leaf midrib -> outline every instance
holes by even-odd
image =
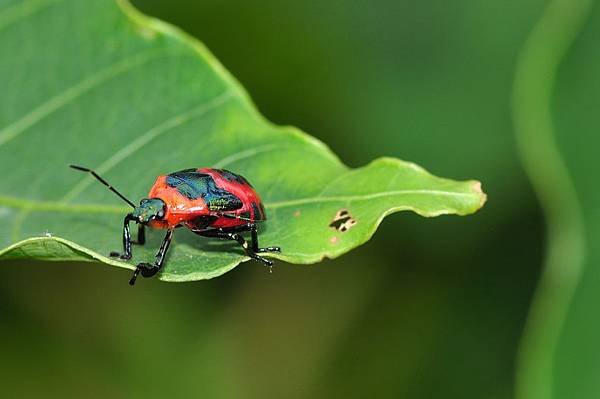
[[[412,189],[410,190],[395,190],[368,194],[348,196],[332,196],[322,197],[318,196],[302,198],[293,200],[277,201],[264,204],[267,209],[275,209],[307,204],[322,202],[349,202],[370,200],[385,197],[404,195],[421,195],[444,196],[471,198],[479,198],[478,194],[454,192],[439,190],[426,190]],[[99,204],[90,203],[86,204],[76,204],[59,201],[38,201],[8,196],[0,196],[0,206],[4,206],[17,209],[24,209],[32,211],[55,211],[71,213],[88,213],[121,214],[127,212],[128,207]]]

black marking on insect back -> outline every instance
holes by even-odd
[[[190,199],[196,199],[200,197],[204,194],[208,193],[210,181],[214,184],[211,177],[209,175],[200,173],[192,169],[188,169],[167,175],[166,180],[167,185],[176,189],[183,195]]]
[[[193,220],[190,224],[194,226],[192,230],[203,230],[207,228],[218,219],[218,217],[213,215],[203,215]]]
[[[169,186],[177,189],[179,193],[192,200],[200,198],[203,198],[211,211],[231,211],[241,208],[243,205],[242,201],[235,195],[225,190],[218,188],[210,175],[198,172],[192,169],[173,173],[167,176],[166,181]]]
[[[236,210],[242,207],[243,205],[242,201],[236,196],[224,190],[220,190],[218,194],[212,195],[209,193],[205,198],[209,208],[212,211],[231,211]]]
[[[262,203],[263,202],[259,203],[259,207],[261,215],[261,220],[265,220],[267,219],[265,209]]]
[[[259,207],[255,202],[252,202],[251,205],[253,213],[254,219],[258,221],[264,220],[263,214],[261,214]]]
[[[354,226],[357,222],[349,213],[346,209],[342,209],[336,214],[333,220],[328,226],[340,232],[345,232]]]
[[[234,173],[228,170],[222,169],[215,169],[223,178],[231,182],[236,182],[242,185],[243,185],[251,187],[253,186],[242,176]]]

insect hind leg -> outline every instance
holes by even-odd
[[[254,224],[250,224],[249,226],[250,232],[251,230],[252,249],[255,253],[276,252],[281,252],[281,248],[276,246],[272,246],[263,248],[260,248],[258,242],[258,237],[257,226]]]
[[[270,267],[273,265],[273,261],[264,258],[258,255],[250,245],[239,233],[243,231],[248,231],[248,229],[238,229],[240,228],[232,230],[214,229],[202,231],[195,231],[195,233],[201,236],[215,238],[226,239],[236,241],[243,249],[247,256],[265,265]]]

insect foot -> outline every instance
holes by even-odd
[[[279,247],[268,247],[264,248],[259,248],[257,252],[261,253],[268,252],[281,252],[281,248]]]
[[[249,253],[248,255],[253,259],[264,264],[265,265],[271,267],[274,263],[274,262],[268,259],[266,259],[253,253]]]
[[[112,252],[108,255],[111,257],[118,257],[121,259],[126,260],[130,260],[132,257],[132,255],[125,254],[121,254],[118,252]]]
[[[151,277],[155,275],[160,269],[158,266],[147,263],[139,263],[136,268],[129,282],[131,286],[135,285],[136,280],[138,275],[140,274],[144,277]]]

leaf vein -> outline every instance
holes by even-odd
[[[134,153],[141,149],[148,143],[162,134],[182,125],[194,119],[202,116],[219,106],[223,104],[232,97],[233,93],[228,90],[223,93],[208,101],[200,105],[174,116],[151,128],[117,152],[95,169],[97,173],[105,173]],[[77,183],[60,201],[68,203],[89,186],[94,180],[91,176],[86,176]]]
[[[65,0],[27,0],[0,10],[0,30],[5,28],[33,14],[38,11],[40,11],[54,3]]]
[[[250,148],[245,150],[239,151],[229,155],[214,163],[213,168],[222,168],[234,162],[236,162],[242,159],[249,158],[261,153],[269,152],[277,148],[282,148],[285,146],[273,144],[268,144]]]
[[[477,194],[469,193],[452,192],[439,190],[413,189],[409,190],[403,190],[387,191],[369,194],[348,196],[310,197],[291,200],[266,203],[265,206],[272,209],[313,203],[328,202],[344,202],[371,200],[384,197],[402,195],[426,195],[439,196],[462,197],[478,197]]]
[[[136,66],[140,66],[157,57],[165,54],[165,51],[159,51],[154,50],[138,53],[133,57],[128,57],[101,70],[82,80],[78,83],[66,89],[54,96],[13,123],[0,130],[0,146],[15,138],[42,120],[84,94],[115,77],[130,70]]]

